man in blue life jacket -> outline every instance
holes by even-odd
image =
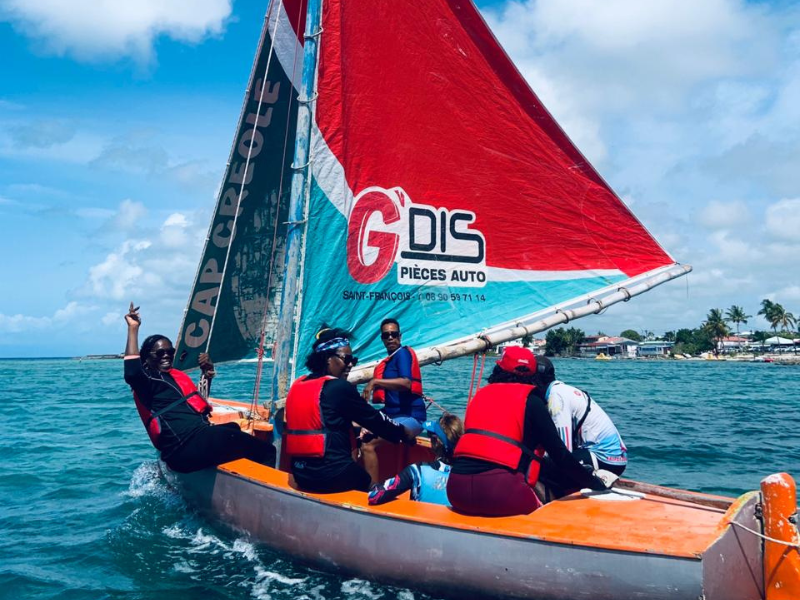
[[[564,444],[581,464],[589,471],[601,470],[610,472],[617,476],[623,473],[627,464],[627,449],[616,427],[608,415],[587,392],[556,379],[554,366],[547,357],[537,357],[536,387],[541,398],[545,401],[556,428]],[[540,481],[546,486],[551,498],[559,498],[576,487],[546,456],[542,466]]]
[[[418,435],[422,430],[422,425],[426,420],[426,408],[423,395],[420,367],[415,353],[411,347],[402,345],[400,327],[397,319],[387,318],[381,323],[380,330],[381,339],[387,351],[387,356],[375,368],[373,377],[364,388],[362,394],[365,399],[374,403],[385,403],[382,412]],[[382,440],[378,438],[373,439],[367,431],[362,438],[361,451],[365,470],[371,475],[373,484],[378,483],[379,477],[379,465],[376,451]]]

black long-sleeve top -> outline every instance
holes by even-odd
[[[586,487],[594,489],[605,489],[604,485],[592,474],[584,468],[566,447],[561,439],[543,400],[537,396],[535,392],[531,391],[527,398],[524,418],[523,445],[532,450],[541,445],[556,465],[575,481],[576,487]],[[457,457],[452,464],[452,474],[475,474],[498,468],[510,469],[497,463],[466,457]],[[523,453],[519,466],[517,470],[526,472],[531,459]]]
[[[184,395],[175,381],[168,373],[153,371],[144,367],[139,357],[124,359],[124,378],[143,404],[152,411],[156,412],[170,405]],[[196,412],[187,403],[180,403],[159,417],[162,431],[159,437],[159,448],[165,461],[176,450],[185,443],[200,430],[210,425],[206,417]]]
[[[325,382],[321,391],[320,410],[323,424],[327,434],[324,458],[297,457],[292,459],[292,471],[296,477],[325,481],[332,479],[339,475],[353,462],[351,442],[352,422],[357,423],[376,435],[391,442],[397,443],[405,437],[405,428],[368,404],[359,393],[355,386],[342,379],[333,379]],[[316,378],[311,374],[307,380]]]

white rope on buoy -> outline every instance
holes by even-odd
[[[761,533],[747,527],[735,521],[731,521],[730,524],[738,527],[762,539],[775,543],[783,545],[800,550],[800,543],[796,543],[788,542],[767,536]]]

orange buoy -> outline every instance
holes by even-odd
[[[797,494],[795,481],[786,472],[767,476],[761,483],[764,531],[766,538],[764,544],[764,572],[766,600],[797,600],[800,596],[800,534],[797,527]]]

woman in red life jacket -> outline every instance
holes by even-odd
[[[481,388],[468,404],[464,424],[465,430],[456,447],[447,489],[448,498],[456,511],[470,515],[493,516],[509,516],[530,513],[541,505],[533,489],[538,477],[539,466],[545,451],[560,469],[576,483],[575,488],[607,489],[603,480],[584,469],[563,444],[543,401],[535,392],[536,359],[530,350],[515,346],[508,346],[488,379],[489,385]]]
[[[373,377],[364,388],[362,394],[365,400],[385,404],[381,411],[396,421],[410,428],[415,436],[421,433],[423,424],[427,419],[425,402],[423,396],[421,372],[415,352],[411,347],[402,345],[400,328],[397,319],[387,318],[382,321],[380,328],[381,339],[386,349],[387,355],[375,368]],[[377,448],[383,441],[379,438],[373,438],[370,432],[365,432],[361,449],[365,468],[372,478],[373,484],[377,483],[379,472]]]
[[[357,423],[390,442],[410,441],[414,439],[413,432],[370,406],[361,396],[354,385],[347,382],[347,376],[358,359],[352,355],[350,344],[351,333],[337,328],[329,328],[323,325],[306,360],[306,366],[310,372],[293,383],[286,401],[286,425],[284,441],[286,451],[291,457],[291,470],[299,488],[313,492],[338,492],[350,490],[368,491],[371,479],[367,472],[353,460],[355,438],[352,423]]]
[[[247,458],[265,465],[274,466],[276,451],[271,444],[242,432],[236,423],[212,426],[207,419],[212,407],[199,395],[193,382],[185,373],[173,368],[174,348],[169,339],[162,335],[153,335],[146,338],[139,350],[138,343],[138,331],[142,321],[132,302],[125,318],[128,328],[123,377],[132,389],[138,411],[155,447],[160,451],[162,460],[174,471],[188,473],[243,458]],[[207,353],[201,353],[198,363],[209,381],[214,374],[213,365]]]

